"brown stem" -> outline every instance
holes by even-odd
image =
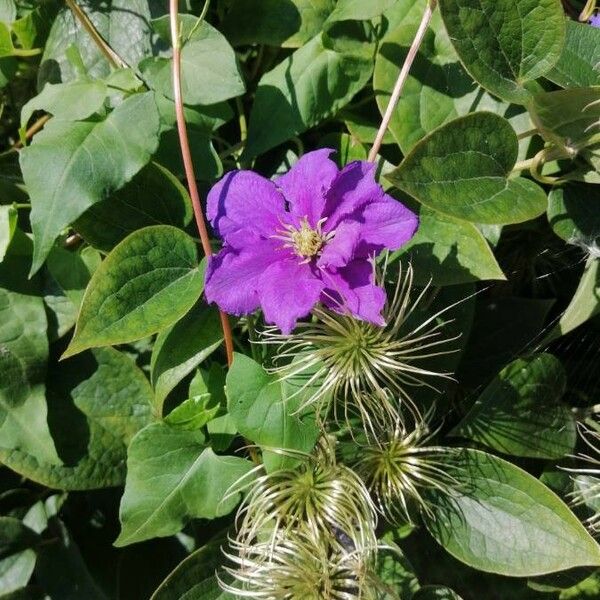
[[[173,88],[178,132],[181,151],[187,183],[193,207],[196,222],[204,252],[207,258],[212,255],[209,235],[204,217],[196,180],[185,120],[181,83],[181,50],[178,11],[179,0],[170,0],[170,19],[173,54]],[[233,339],[228,316],[220,310],[220,316],[229,367],[233,361]]]
[[[433,13],[437,4],[437,0],[428,0],[427,6],[423,15],[420,25],[410,48],[399,75],[394,88],[375,140],[368,157],[368,161],[373,162],[376,160],[379,150],[397,104],[399,100],[409,73],[430,23]]]
[[[98,31],[89,17],[77,3],[73,0],[64,0],[76,18],[91,37],[113,67],[118,68],[128,68],[127,64],[110,46]]]
[[[39,131],[40,131],[51,117],[51,115],[47,114],[37,120],[29,127],[25,133],[25,139],[29,140]],[[19,139],[11,148],[11,150],[17,150],[21,148],[24,144]]]

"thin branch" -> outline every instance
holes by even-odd
[[[196,222],[204,252],[207,258],[212,255],[212,250],[198,190],[190,148],[184,112],[181,81],[181,46],[178,11],[179,0],[170,0],[170,19],[173,54],[173,88],[178,132],[181,151],[187,183],[193,207]],[[233,359],[233,341],[230,323],[228,317],[224,312],[220,310],[220,316],[226,350],[228,365],[231,366]]]
[[[31,139],[34,135],[42,129],[46,123],[50,120],[51,116],[50,114],[46,114],[41,117],[37,120],[29,127],[25,133],[25,139],[27,140]],[[19,139],[11,148],[11,150],[17,150],[23,147],[23,143]]]
[[[398,77],[385,113],[373,145],[368,156],[368,161],[373,162],[376,160],[384,137],[401,95],[409,73],[430,23],[432,16],[437,4],[437,0],[429,0],[418,29]]]
[[[114,68],[128,68],[127,64],[110,46],[98,31],[89,17],[81,7],[77,4],[75,0],[64,0],[70,9],[75,17],[89,34],[100,50],[111,64]]]

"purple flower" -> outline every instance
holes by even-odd
[[[384,249],[397,250],[412,237],[418,225],[418,218],[399,202],[385,194],[374,178],[375,164],[361,161],[350,163],[340,171],[329,157],[333,150],[323,149],[306,154],[284,175],[272,182],[251,171],[232,171],[214,186],[208,195],[207,214],[214,229],[224,240],[224,248],[209,262],[205,289],[207,300],[215,303],[226,312],[237,315],[248,314],[262,307],[266,322],[274,324],[284,333],[291,333],[298,319],[308,315],[317,302],[321,302],[333,309],[347,311],[358,318],[380,325],[385,324],[381,313],[386,300],[386,292],[375,284],[372,258]]]
[[[600,28],[600,14],[596,13],[590,17],[588,23],[594,27],[596,27]]]

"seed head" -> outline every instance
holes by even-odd
[[[412,431],[408,432],[400,421],[392,431],[383,434],[380,443],[361,448],[354,462],[354,468],[364,481],[374,498],[381,514],[390,522],[395,524],[412,523],[411,506],[431,515],[429,504],[423,492],[433,489],[449,494],[458,483],[449,472],[448,467],[455,450],[451,448],[426,444],[436,432],[430,432],[426,421],[420,421]]]
[[[316,540],[326,538],[346,551],[357,551],[368,554],[374,552],[376,545],[375,529],[377,524],[376,509],[363,482],[350,468],[336,461],[333,441],[323,438],[320,442],[314,456],[303,456],[300,465],[294,469],[285,469],[260,476],[253,481],[237,515],[237,545],[249,548],[265,540],[273,546],[281,539],[296,535],[296,530],[303,529]]]
[[[272,327],[263,332],[263,342],[279,346],[274,362],[279,365],[273,370],[283,378],[307,379],[302,384],[301,391],[319,382],[318,389],[301,404],[299,412],[314,404],[319,415],[329,409],[332,399],[336,415],[359,414],[367,435],[371,435],[382,425],[397,422],[401,407],[408,407],[415,415],[420,413],[411,398],[411,388],[425,386],[435,389],[428,381],[432,378],[451,378],[449,373],[431,371],[422,364],[425,359],[454,352],[447,344],[457,338],[443,338],[442,329],[448,323],[439,318],[455,304],[415,324],[415,312],[427,293],[429,285],[419,293],[414,301],[410,298],[414,272],[409,264],[404,273],[400,267],[397,284],[391,300],[384,309],[384,317],[387,324],[383,327],[357,319],[346,312],[339,312],[320,306],[313,310],[314,322],[299,324],[293,335],[285,336]]]
[[[579,428],[581,437],[591,453],[586,452],[576,456],[587,466],[567,470],[575,475],[574,480],[575,490],[568,496],[573,507],[582,506],[588,506],[594,513],[584,522],[593,534],[600,534],[600,432],[581,424]]]
[[[233,540],[230,552],[225,553],[229,563],[224,569],[233,581],[228,584],[221,581],[221,587],[237,597],[270,600],[376,600],[369,587],[366,583],[371,564],[360,552],[343,550],[326,536],[315,539],[311,532],[300,528],[291,535],[279,533],[272,542],[260,542],[247,546]]]

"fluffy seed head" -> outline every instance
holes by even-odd
[[[272,545],[278,540],[300,529],[307,531],[315,541],[325,537],[342,549],[370,554],[375,550],[377,544],[375,534],[377,520],[375,507],[361,479],[347,466],[337,463],[333,441],[323,438],[320,442],[314,456],[303,456],[297,469],[285,469],[263,475],[253,481],[237,515],[238,528],[236,540],[239,545],[251,548],[258,542],[266,540]]]
[[[592,533],[600,535],[600,432],[589,428],[584,425],[580,425],[579,431],[584,442],[591,452],[583,453],[577,456],[586,466],[573,469],[566,469],[573,474],[575,489],[570,495],[570,501],[573,506],[586,506],[594,512],[585,522]]]
[[[273,370],[283,378],[306,378],[302,390],[319,382],[318,390],[302,403],[299,411],[306,409],[308,405],[314,405],[320,414],[329,407],[331,397],[337,414],[341,403],[343,415],[358,414],[368,436],[380,427],[398,420],[400,406],[407,407],[418,416],[419,412],[411,399],[411,388],[425,386],[435,389],[429,382],[430,378],[450,378],[450,374],[432,371],[421,365],[425,359],[454,352],[446,346],[456,338],[443,338],[442,329],[449,321],[445,322],[439,318],[455,305],[450,306],[418,323],[413,323],[416,309],[427,295],[428,285],[412,301],[411,296],[413,273],[410,264],[403,274],[401,266],[394,295],[383,310],[386,323],[383,327],[357,319],[346,312],[338,312],[322,306],[313,310],[314,322],[299,324],[294,334],[285,337],[272,327],[263,332],[263,342],[279,346],[274,362],[280,365]]]
[[[415,506],[421,511],[431,514],[428,502],[423,493],[427,490],[436,489],[444,493],[450,493],[458,484],[447,469],[456,450],[446,447],[426,445],[434,434],[430,431],[425,421],[420,421],[412,431],[408,432],[402,424],[398,424],[392,431],[382,434],[382,440],[377,444],[361,448],[354,463],[354,468],[366,484],[374,498],[381,514],[390,522],[395,524],[412,522],[411,506]]]
[[[332,545],[327,537],[315,539],[311,533],[300,528],[291,535],[279,535],[271,542],[256,543],[250,546],[233,541],[230,552],[226,553],[229,565],[224,568],[232,583],[221,582],[221,587],[237,597],[270,600],[376,600],[366,582],[371,564],[360,552],[343,550],[336,544]]]

